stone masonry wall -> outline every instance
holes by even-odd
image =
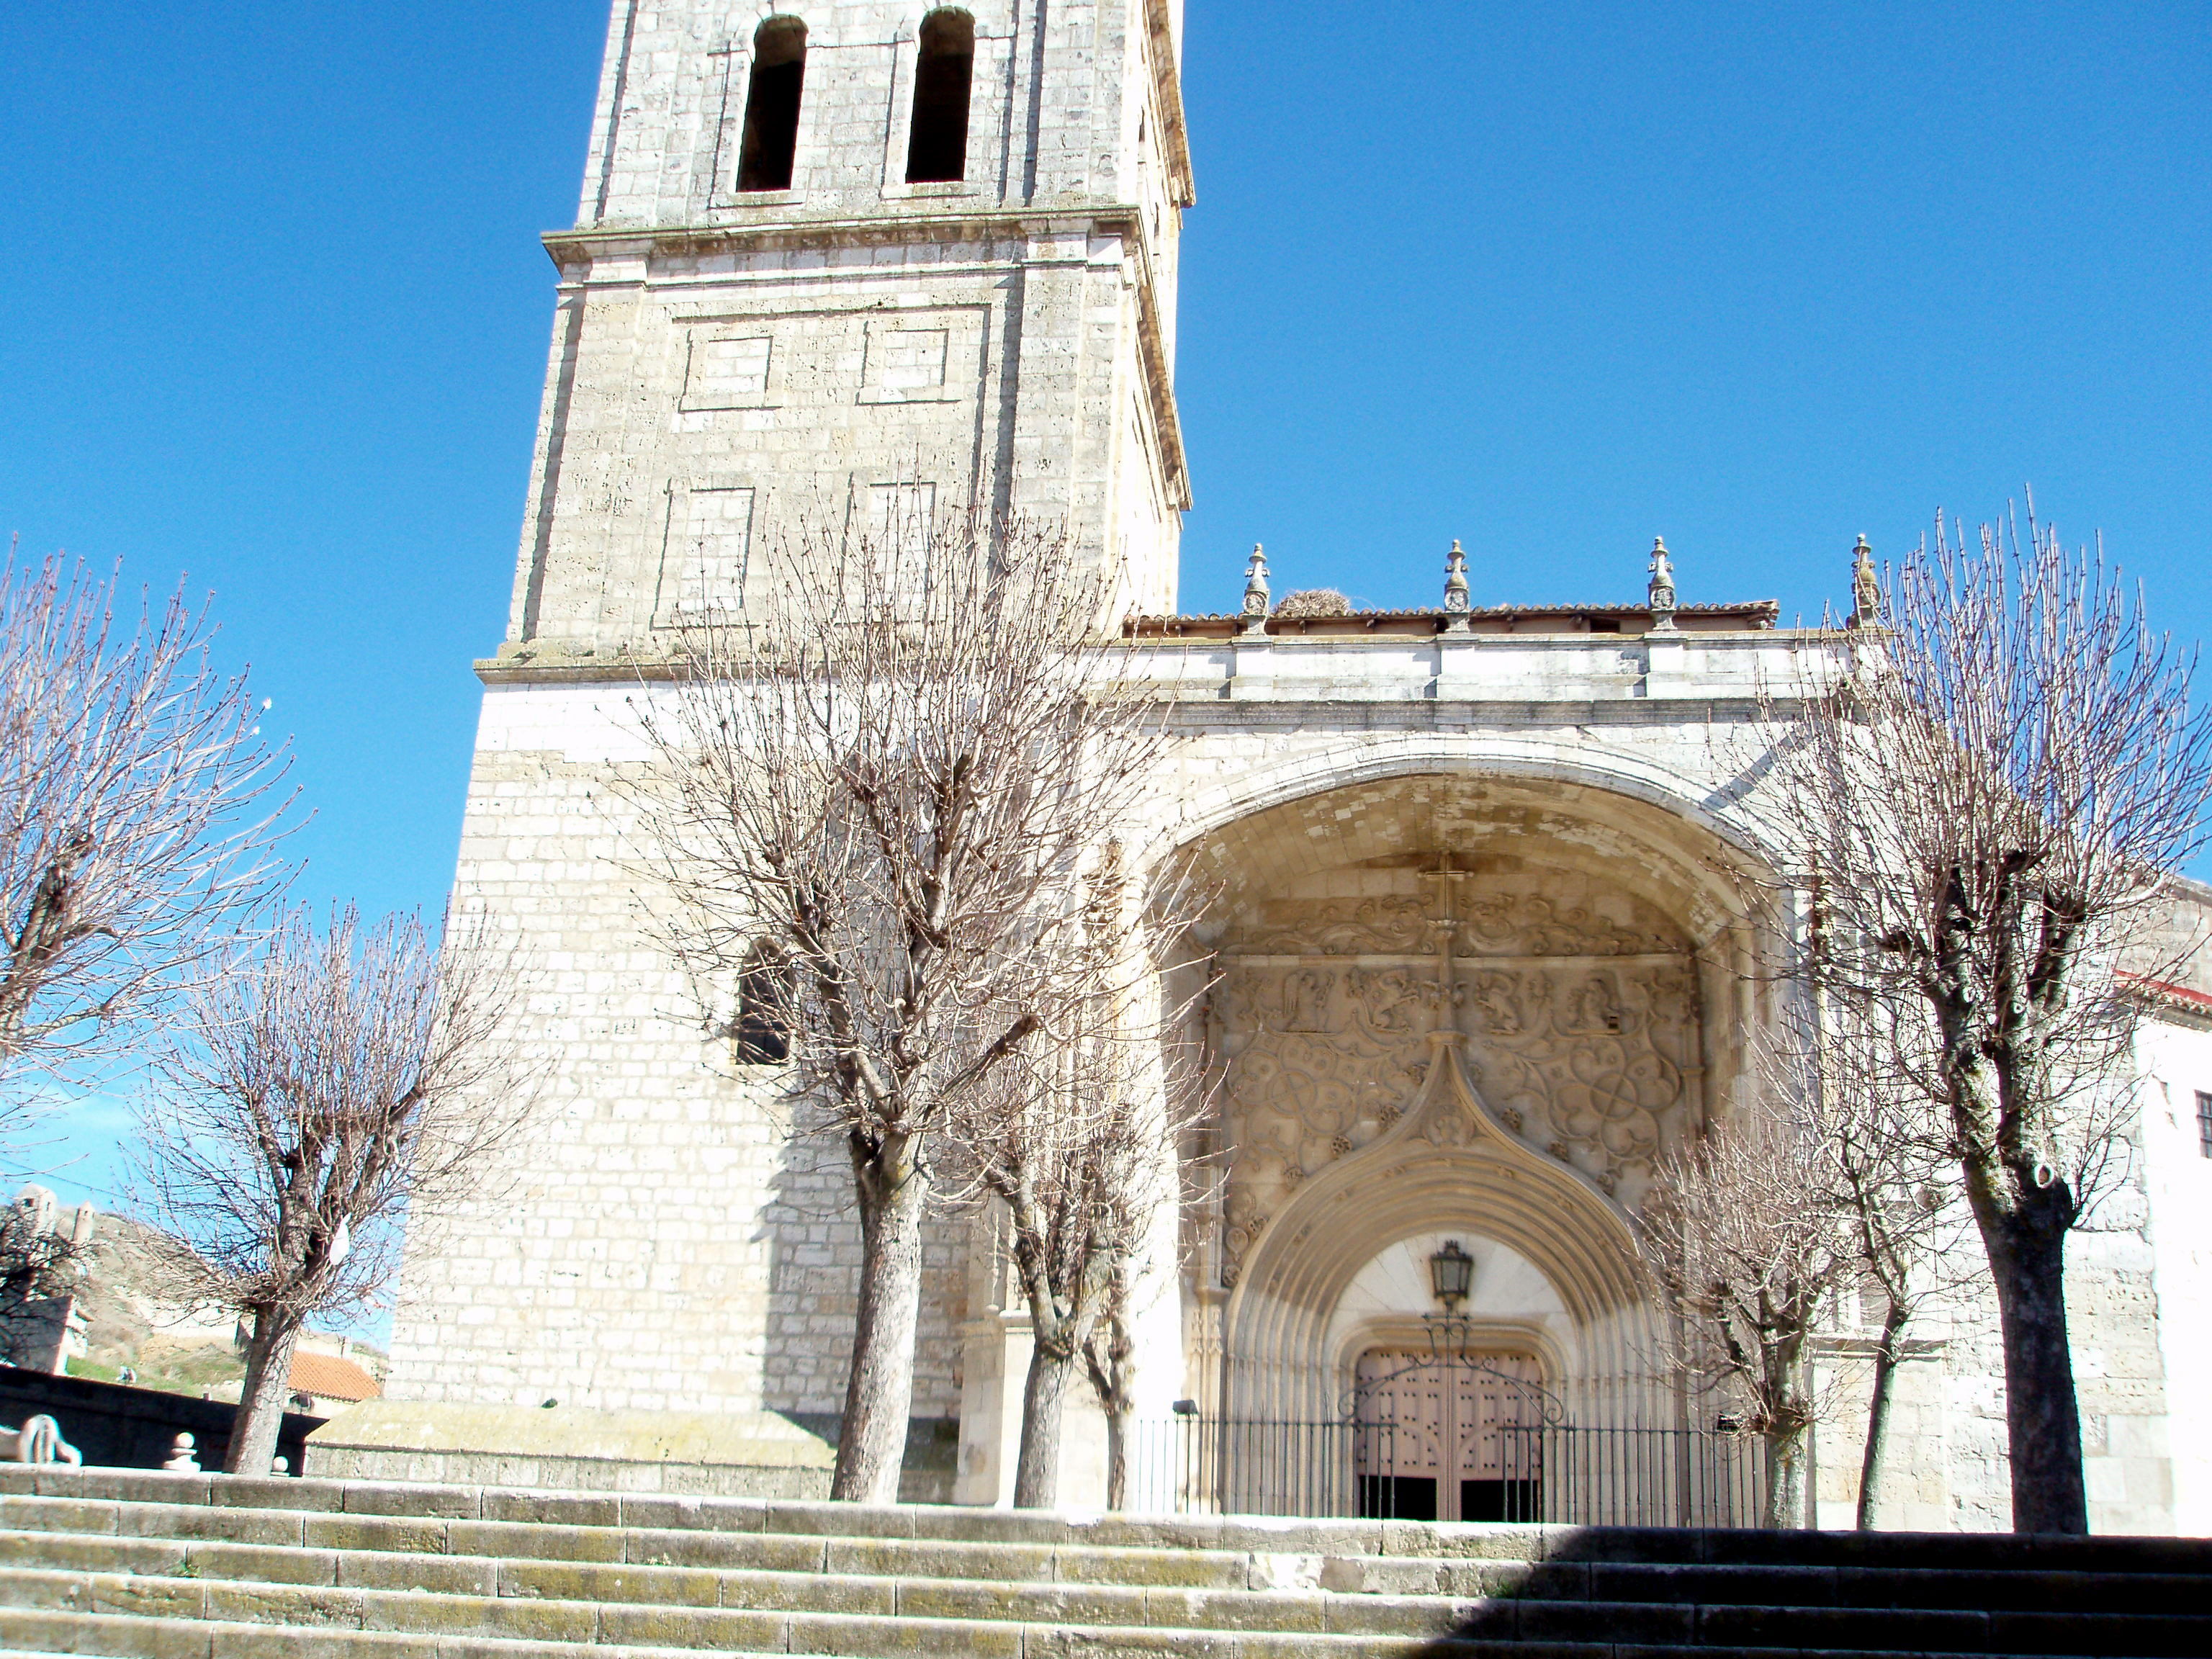
[[[789,1136],[786,1109],[759,1069],[732,1066],[728,1044],[708,1030],[731,1011],[708,1006],[645,932],[657,894],[627,866],[631,814],[606,769],[563,762],[556,756],[489,750],[479,754],[465,828],[457,895],[519,927],[531,989],[520,1018],[526,1048],[548,1060],[539,1118],[479,1201],[445,1215],[416,1218],[402,1287],[389,1391],[394,1399],[472,1404],[561,1404],[606,1409],[840,1411],[860,1248],[841,1154],[836,1146]],[[957,1398],[952,1357],[964,1283],[957,1228],[940,1223],[927,1245],[928,1316],[917,1379],[916,1414],[948,1415]]]

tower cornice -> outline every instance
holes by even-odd
[[[1194,177],[1188,143],[1176,41],[1167,0],[1146,0],[1146,22],[1152,49],[1149,56],[1153,75],[1154,94],[1164,119],[1163,151],[1168,171],[1171,198],[1179,208],[1188,208],[1196,204]]]

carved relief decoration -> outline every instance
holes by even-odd
[[[1335,1158],[1353,1157],[1414,1103],[1428,1067],[1431,1030],[1460,1032],[1460,1065],[1497,1127],[1533,1149],[1570,1164],[1626,1206],[1640,1199],[1655,1156],[1682,1131],[1699,1070],[1701,1020],[1694,964],[1682,939],[1627,894],[1565,896],[1484,890],[1471,881],[1442,918],[1438,897],[1415,893],[1313,902],[1291,927],[1277,902],[1261,923],[1224,941],[1229,1162],[1224,1255],[1231,1283],[1242,1257],[1299,1182]],[[1449,937],[1449,965],[1438,947]]]

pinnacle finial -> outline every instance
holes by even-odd
[[[1874,566],[1872,550],[1865,535],[1860,533],[1853,550],[1851,580],[1853,610],[1846,625],[1854,628],[1875,625],[1880,620],[1882,605],[1881,583]]]
[[[1243,614],[1249,627],[1264,620],[1267,613],[1269,599],[1268,571],[1262,545],[1256,542],[1248,562],[1247,578],[1243,603]]]
[[[1656,536],[1648,566],[1650,575],[1647,589],[1648,604],[1652,615],[1651,632],[1671,632],[1675,630],[1676,592],[1671,560],[1662,538]]]
[[[1444,609],[1449,613],[1468,613],[1471,607],[1469,584],[1468,580],[1466,557],[1460,541],[1455,538],[1447,557],[1444,597]]]

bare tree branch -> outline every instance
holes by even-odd
[[[1164,708],[1128,690],[1127,645],[1109,632],[1112,573],[1079,562],[1064,532],[969,512],[898,526],[880,544],[828,532],[803,536],[771,553],[775,609],[757,619],[710,621],[686,635],[672,697],[641,689],[636,713],[661,763],[640,799],[658,873],[678,901],[666,941],[696,975],[728,981],[769,941],[782,962],[790,1085],[814,1129],[842,1140],[854,1170],[863,1249],[859,1318],[833,1496],[880,1502],[894,1498],[910,1398],[913,1336],[920,1304],[920,1222],[934,1181],[933,1141],[968,1098],[995,1089],[999,1073],[1066,1026],[1086,993],[1061,976],[1067,936],[1080,931],[1085,861],[1115,833],[1164,737]]]
[[[286,877],[273,852],[285,800],[275,797],[287,765],[280,749],[260,738],[258,711],[242,678],[224,678],[210,665],[210,623],[177,591],[161,609],[118,618],[119,586],[58,556],[33,567],[10,562],[0,580],[0,1080],[18,1081],[26,1066],[51,1067],[109,1054],[204,977]]]
[[[2212,788],[2212,721],[2189,701],[2194,655],[2148,632],[2141,602],[2098,557],[2069,554],[2031,507],[2025,537],[2014,521],[1984,527],[1977,547],[1944,527],[1900,565],[1882,592],[1882,626],[1834,630],[1820,639],[1790,708],[1769,708],[1784,734],[1758,805],[1820,890],[1826,916],[1805,964],[1810,980],[1882,1036],[1881,1066],[1936,1105],[1950,1158],[1990,1257],[2004,1337],[2015,1525],[2022,1530],[2081,1532],[2087,1520],[2063,1290],[2064,1238],[2124,1170],[2118,1159],[2140,1000],[2121,969],[2143,969],[2171,870],[2203,844]]]
[[[517,990],[512,961],[477,920],[451,917],[441,945],[413,917],[389,917],[367,926],[349,906],[322,927],[303,908],[285,913],[272,934],[191,998],[187,1019],[156,1053],[155,1083],[142,1103],[135,1184],[139,1206],[171,1245],[166,1262],[184,1294],[253,1320],[242,1407],[228,1468],[266,1474],[283,1407],[292,1349],[307,1318],[359,1307],[376,1298],[397,1265],[400,1229],[410,1209],[474,1197],[527,1121],[533,1095],[503,1023]]]

